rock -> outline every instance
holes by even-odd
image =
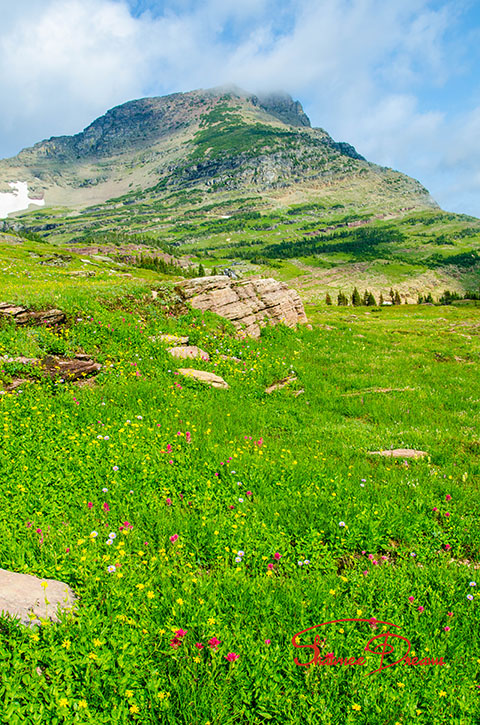
[[[297,380],[296,376],[291,375],[276,382],[266,388],[264,392],[267,394],[270,394],[277,390],[279,390],[285,387],[291,383]]]
[[[9,303],[0,303],[0,319],[3,318],[12,320],[17,324],[52,325],[65,323],[66,319],[65,313],[60,310],[54,309],[43,311],[33,311],[26,308]]]
[[[230,388],[224,379],[219,376],[214,374],[207,371],[198,370],[189,368],[190,369],[182,369],[177,370],[180,374],[187,377],[191,377],[207,384],[215,388],[220,388],[225,389]]]
[[[220,358],[225,361],[237,362],[237,363],[241,362],[240,358],[238,358],[234,356],[230,356],[222,354],[221,353]]]
[[[153,300],[157,299],[158,295],[158,291],[156,290],[151,290],[151,296],[152,300]]]
[[[30,358],[19,356],[21,357],[11,357],[6,355],[4,356],[0,356],[0,363],[16,363],[26,365],[30,365],[35,364],[39,362],[37,358]]]
[[[192,279],[181,282],[174,289],[184,301],[188,301],[193,308],[213,312],[231,321],[238,330],[249,336],[260,337],[261,327],[269,323],[277,324],[281,322],[290,327],[307,322],[302,302],[297,292],[289,288],[285,283],[270,279],[234,280],[224,276],[212,276]]]
[[[428,455],[428,452],[412,449],[389,449],[391,450],[375,451],[369,451],[368,454],[371,455],[378,455],[386,457],[401,458],[422,458]]]
[[[0,569],[0,613],[7,614],[15,618],[19,618],[21,623],[27,626],[40,623],[40,618],[47,619],[58,623],[57,608],[68,611],[73,611],[75,600],[74,594],[68,585],[62,582],[50,579],[43,579],[33,576]]]
[[[66,380],[73,381],[84,378],[91,375],[95,375],[100,371],[102,366],[85,355],[79,355],[72,359],[51,356],[47,356],[40,362],[44,370],[46,375],[53,378],[59,376]]]
[[[189,341],[189,337],[187,336],[181,337],[183,336],[178,336],[170,334],[162,334],[159,338],[155,337],[151,339],[155,342],[158,338],[163,343],[167,343],[175,345],[187,345]]]
[[[207,353],[196,346],[181,346],[177,347],[170,347],[166,349],[173,357],[183,359],[191,359],[200,358],[206,361],[210,361],[210,357]]]

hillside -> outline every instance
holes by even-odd
[[[312,128],[300,104],[284,93],[259,98],[236,88],[222,88],[131,101],[107,112],[79,134],[42,141],[11,159],[0,161],[0,183],[4,192],[11,181],[27,182],[31,196],[44,200],[45,207],[9,216],[3,229],[20,229],[55,244],[90,246],[140,244],[153,253],[159,248],[182,259],[182,265],[202,263],[207,270],[233,268],[239,277],[259,273],[290,282],[308,303],[323,300],[327,291],[335,297],[341,290],[350,294],[354,286],[371,289],[377,297],[395,286],[403,301],[416,302],[417,296],[431,292],[438,297],[447,288],[459,294],[478,290],[480,275],[479,257],[480,223],[474,218],[441,211],[420,183],[398,172],[368,162],[348,143],[336,142],[322,128]]]

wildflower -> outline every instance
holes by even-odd
[[[88,502],[87,505],[87,506],[89,509],[93,508],[93,504],[92,502]]]
[[[266,645],[270,645],[271,644],[271,640],[269,639],[265,639],[264,642]]]
[[[420,612],[423,612],[424,611],[424,607],[422,606],[420,606],[416,609]]]
[[[472,596],[474,595],[468,594],[467,596],[467,600],[468,598],[471,602],[472,601],[474,597]]]
[[[197,664],[201,662],[201,658],[197,656],[195,656],[194,658],[193,656],[193,661]]]
[[[114,573],[116,571],[116,567],[115,565],[111,565],[107,567],[107,571],[110,573]]]
[[[414,597],[413,596],[409,596],[408,599],[411,603],[412,602],[414,601]]]
[[[139,709],[137,705],[136,704],[132,704],[129,709],[130,713],[134,714],[139,713]]]
[[[172,503],[172,500],[169,498],[166,499],[166,503],[169,507]]]
[[[431,510],[434,512],[438,511],[438,509],[439,508],[435,507]]]
[[[112,467],[113,472],[114,471],[118,471],[119,469],[119,467],[115,465],[115,466]]]
[[[355,703],[352,705],[352,709],[355,711],[360,711],[362,709],[360,705]]]
[[[83,699],[78,702],[78,707],[82,709],[86,709],[88,706],[88,705],[87,701]]]
[[[239,563],[242,562],[242,558],[240,556],[236,556],[238,557],[235,557],[235,562]]]
[[[267,565],[267,569],[272,570],[273,570],[274,566],[273,563],[270,563]]]
[[[442,629],[447,632],[450,631],[450,627],[448,626],[446,626]]]
[[[411,552],[410,555],[412,557],[416,557],[416,553],[415,552]]]
[[[369,570],[364,570],[362,573],[366,576],[367,576],[369,572],[367,571]]]
[[[96,531],[92,531],[90,535],[91,538],[96,538],[98,536],[98,532]]]
[[[141,415],[137,415],[136,417],[138,420],[142,420],[143,418]]]
[[[59,706],[62,707],[67,707],[68,705],[68,699],[63,697],[64,698],[60,698],[59,702]]]
[[[107,539],[105,543],[108,545],[112,545],[113,544],[113,540],[109,538],[110,539]]]
[[[110,511],[110,507],[109,507],[108,503],[105,502],[103,505],[103,510],[106,512]]]
[[[448,551],[451,549],[451,545],[447,544],[445,544],[445,550]]]
[[[187,633],[187,631],[182,629],[180,629],[175,632],[176,637],[180,637],[178,638],[184,637]]]
[[[169,643],[172,648],[177,649],[181,643],[181,641],[179,638],[175,637]]]
[[[469,581],[469,586],[473,587],[476,586],[476,582],[472,581],[470,583]]]
[[[239,655],[233,652],[229,652],[225,657],[229,662],[232,662],[238,659],[239,657]]]
[[[174,543],[179,538],[178,534],[175,534],[169,537],[171,542]]]
[[[111,532],[109,535],[109,539],[113,539],[112,540],[116,538],[116,534],[115,532]]]
[[[452,498],[453,497],[449,494],[447,494],[445,498],[447,500],[445,501],[450,501]]]
[[[204,648],[204,645],[202,643],[197,642],[194,646],[198,649],[200,650]]]
[[[67,650],[69,650],[71,646],[71,641],[67,639],[65,639],[62,643],[62,645],[61,646]]]
[[[252,494],[252,492],[251,491],[247,491],[246,494],[247,496],[251,496]]]
[[[308,566],[310,564],[310,560],[304,560],[304,565]]]
[[[238,501],[241,503],[245,502],[244,501],[244,499],[242,498],[238,498]]]
[[[447,612],[447,616],[451,617],[452,615],[453,617],[453,612]]]
[[[275,552],[274,556],[274,560],[275,559],[278,561],[281,557],[282,556],[279,552]]]
[[[438,693],[439,695],[439,697],[444,697],[448,694],[443,690]]]
[[[104,487],[103,489],[102,487],[102,492],[106,493],[107,491],[108,493],[108,488]]]
[[[208,641],[208,645],[212,648],[216,649],[221,642],[218,638],[214,637],[213,637]]]
[[[345,522],[341,521],[339,523],[339,527],[343,527],[342,528],[346,526]]]
[[[445,512],[445,516],[448,517],[450,516],[450,513],[449,512]]]
[[[301,561],[299,561],[297,562],[298,566],[302,566],[303,564],[303,562]]]
[[[153,599],[155,595],[153,591],[149,590],[147,593],[147,597],[150,599]]]

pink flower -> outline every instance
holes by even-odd
[[[93,504],[92,502],[88,502],[87,505],[89,509],[92,509],[93,508]]]
[[[369,572],[367,571],[369,570],[364,570],[362,573],[366,576],[367,576]]]
[[[268,569],[271,570],[275,567],[274,566],[273,563],[269,563],[267,566]]]
[[[453,617],[453,612],[447,612],[447,616],[451,617],[452,615]]]
[[[270,645],[271,644],[271,640],[270,639],[266,639],[265,641],[264,639],[264,643],[267,645]]]
[[[180,638],[185,636],[187,633],[187,631],[182,629],[180,629],[175,632],[175,636]]]
[[[171,647],[175,649],[177,649],[181,643],[181,640],[176,637],[175,637],[171,640],[170,645]]]
[[[449,512],[445,512],[445,516],[448,517],[450,516],[450,513]]]
[[[438,509],[439,508],[435,507],[431,510],[434,512],[438,511]]]
[[[179,537],[178,534],[173,534],[175,535],[170,536],[170,540],[173,544]]]
[[[167,444],[166,448],[168,452],[171,452],[172,451],[172,447],[171,444]]]
[[[208,641],[208,645],[213,648],[216,648],[221,642],[218,638],[214,637],[213,637]]]
[[[449,494],[447,494],[445,498],[446,498],[446,501],[450,501],[452,498],[453,497]]]
[[[373,554],[369,554],[368,557],[371,561],[374,557],[374,556]]]
[[[372,563],[374,565],[378,565],[378,562],[375,560],[373,560]]]
[[[172,503],[172,500],[169,498],[166,499],[166,503],[169,507]]]
[[[42,533],[42,529],[40,528],[38,528],[35,530],[37,534],[41,534]]]
[[[445,626],[444,629],[444,631],[450,631],[450,627],[449,626]]]
[[[69,553],[70,549],[71,548],[66,548],[66,553]]]
[[[109,507],[108,503],[105,502],[103,505],[103,510],[106,512],[110,511],[110,507]]]
[[[278,552],[277,551],[274,555],[274,557],[277,561],[278,560],[280,559],[282,555]]]
[[[424,611],[424,607],[422,606],[420,606],[416,609],[420,612],[423,612]]]
[[[238,659],[239,659],[239,655],[233,652],[229,652],[225,657],[229,662],[232,662]]]
[[[252,494],[252,492],[251,491],[247,491],[246,494],[247,496],[251,496]]]
[[[202,643],[197,642],[194,646],[198,649],[200,650],[204,648],[204,645]]]
[[[412,602],[414,601],[414,597],[413,596],[409,596],[408,599],[411,603]]]
[[[233,505],[229,505],[229,507],[227,507],[231,510],[234,510],[234,506]]]
[[[451,545],[447,544],[445,544],[445,550],[448,551],[452,548]]]

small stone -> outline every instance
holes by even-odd
[[[62,582],[50,579],[42,579],[35,576],[0,569],[0,614],[6,614],[19,619],[21,623],[26,626],[39,625],[41,620],[46,618],[54,622],[58,622],[57,609],[72,611],[76,600],[74,593],[68,585]]]
[[[176,358],[183,359],[191,359],[200,358],[206,361],[210,360],[209,354],[196,346],[180,346],[176,347],[171,347],[167,348],[168,353]]]
[[[207,371],[198,370],[189,368],[190,369],[179,369],[177,372],[186,377],[191,377],[207,384],[215,388],[221,388],[225,389],[230,388],[224,379],[219,376],[214,374]]]
[[[279,390],[285,387],[289,384],[297,380],[296,376],[292,375],[282,379],[274,383],[265,389],[265,394],[270,394],[277,390]]]
[[[369,451],[368,454],[371,455],[379,455],[384,457],[403,458],[422,458],[428,455],[428,453],[424,451],[412,449],[388,449],[390,450],[376,451]]]

